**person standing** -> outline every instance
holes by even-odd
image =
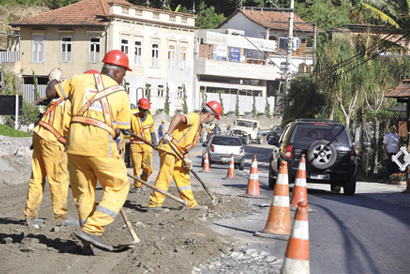
[[[158,139],[160,140],[163,136],[165,132],[165,120],[162,120],[162,121],[159,127],[158,128]]]
[[[71,218],[67,209],[67,198],[69,186],[69,181],[67,165],[67,156],[63,149],[66,142],[65,137],[69,126],[70,118],[70,103],[60,99],[53,99],[49,104],[47,109],[34,129],[33,142],[32,170],[24,212],[26,225],[32,228],[39,228],[44,221],[38,218],[38,210],[41,204],[43,196],[46,177],[48,182],[55,219],[59,225],[79,225],[78,221]],[[53,68],[49,74],[50,81],[54,79],[59,82],[61,82],[62,71],[58,68]],[[34,103],[41,105],[47,104],[46,98],[41,98]]]
[[[131,71],[128,58],[121,50],[112,50],[107,53],[102,61],[104,63],[101,74],[87,74],[75,75],[61,84],[54,80],[49,83],[46,90],[47,98],[61,98],[71,101],[72,118],[67,137],[66,150],[68,156],[69,170],[74,201],[78,211],[82,229],[74,234],[86,245],[91,244],[100,249],[107,251],[113,251],[113,247],[104,242],[102,236],[105,226],[113,222],[124,203],[128,194],[130,186],[125,165],[121,159],[115,141],[121,130],[130,128],[130,103],[126,92],[123,87],[119,86],[122,82],[127,70]],[[97,181],[101,184],[103,191],[103,196],[96,207],[95,196]]]
[[[180,197],[188,202],[188,209],[199,210],[206,210],[207,206],[198,204],[194,197],[190,183],[190,176],[189,172],[192,168],[192,164],[188,152],[195,146],[200,134],[202,130],[202,123],[208,124],[216,118],[219,120],[219,117],[222,112],[222,108],[218,101],[210,101],[205,106],[200,113],[179,114],[174,117],[171,122],[167,131],[164,135],[158,149],[160,160],[160,170],[155,182],[155,186],[164,190],[168,190],[172,177],[177,185]],[[151,195],[148,207],[148,211],[157,212],[169,212],[169,209],[161,207],[166,197],[162,194],[154,191]],[[182,162],[175,153],[173,148],[177,150],[180,155],[183,155],[184,159]]]
[[[141,98],[138,102],[138,111],[131,115],[131,131],[136,135],[142,139],[155,145],[157,142],[154,127],[154,122],[152,116],[148,112],[151,107],[148,98]],[[152,164],[153,160],[153,148],[144,142],[133,137],[130,137],[132,161],[134,173],[134,176],[141,176],[141,180],[147,181],[149,176],[153,172],[153,168]],[[143,188],[141,183],[135,180],[134,181],[134,189],[131,191],[138,194],[142,192]],[[142,167],[142,175],[141,172],[141,165]]]
[[[396,127],[394,124],[390,124],[389,127],[389,133],[384,136],[383,143],[384,154],[386,162],[387,174],[388,178],[391,174],[398,172],[398,168],[397,164],[392,161],[391,157],[399,152],[399,142],[400,138],[396,132]],[[390,178],[389,181],[390,183]]]

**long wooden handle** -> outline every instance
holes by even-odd
[[[120,211],[120,212],[123,219],[127,227],[127,228],[131,235],[133,240],[132,244],[136,244],[140,243],[140,240],[137,235],[135,231],[132,227],[132,225],[122,207]]]

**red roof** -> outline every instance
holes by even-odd
[[[223,23],[217,28],[220,28],[226,22],[228,21],[239,12],[246,16],[250,20],[266,28],[269,28],[275,30],[288,30],[289,26],[289,12],[274,11],[258,9],[238,9]],[[312,24],[307,24],[295,13],[294,14],[294,32],[308,32],[313,33],[314,28]],[[321,30],[317,29],[317,32],[322,32]],[[305,24],[297,24],[299,23],[305,23]]]
[[[121,5],[127,5],[131,6],[132,4],[124,0],[85,0],[54,10],[49,11],[39,15],[28,17],[9,24],[14,27],[21,26],[29,26],[33,25],[40,26],[62,26],[60,25],[69,26],[104,26],[108,21],[103,17],[108,15],[110,7],[109,3],[114,2]]]
[[[385,95],[385,97],[392,98],[410,97],[410,79],[405,79],[394,89],[389,92],[389,93]]]

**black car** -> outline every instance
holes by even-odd
[[[281,161],[288,161],[289,183],[293,183],[297,172],[300,159],[302,154],[305,154],[306,160],[306,174],[308,182],[330,184],[332,192],[340,192],[342,186],[346,195],[354,195],[356,188],[356,172],[357,168],[356,153],[350,137],[344,125],[331,120],[300,119],[290,123],[286,126],[277,140],[272,139],[270,143],[276,145],[270,155],[269,180],[269,187],[274,188],[279,168]]]

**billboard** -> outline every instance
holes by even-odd
[[[16,113],[15,108],[16,110],[16,96],[18,99],[18,115],[22,115],[22,97],[20,94],[19,96],[13,95],[0,95],[0,115],[15,115]]]

